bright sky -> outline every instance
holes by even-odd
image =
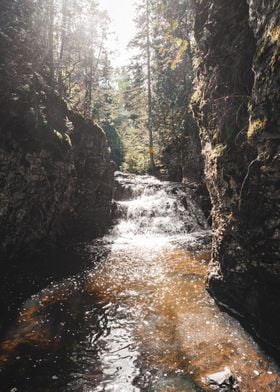
[[[129,55],[128,51],[126,47],[130,40],[134,37],[135,31],[134,19],[135,17],[135,10],[134,8],[135,0],[99,0],[101,10],[102,9],[107,10],[107,11],[112,22],[111,27],[112,32],[115,32],[115,37],[113,36],[109,41],[110,48],[117,53],[112,57],[113,66],[119,66],[126,65],[129,61]]]

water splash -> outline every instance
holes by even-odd
[[[135,246],[145,250],[153,248],[154,251],[159,250],[165,245],[180,241],[198,242],[198,238],[210,236],[209,228],[202,212],[197,206],[189,189],[181,184],[166,182],[161,182],[153,177],[149,176],[124,176],[119,174],[116,178],[119,196],[127,195],[128,200],[117,201],[119,220],[108,237],[117,247],[122,244]]]

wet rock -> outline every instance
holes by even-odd
[[[135,235],[156,231],[158,233],[180,235],[190,233],[195,233],[192,237],[196,243],[200,236],[204,237],[206,229],[207,231],[206,237],[209,242],[209,228],[204,215],[196,202],[195,197],[190,187],[185,184],[160,181],[156,178],[152,176],[146,176],[120,175],[117,173],[115,179],[115,199],[120,201],[114,203],[114,218],[129,217],[133,223],[134,231]],[[144,203],[139,203],[140,197],[144,197]],[[170,226],[170,218],[173,222]],[[204,242],[203,237],[200,241]]]
[[[114,191],[114,195],[113,193],[114,200],[120,201],[123,200],[128,200],[132,198],[133,196],[133,186],[132,188],[133,183],[129,180],[129,177],[127,181],[126,177],[115,177],[115,182]],[[122,180],[125,179],[125,181]]]
[[[210,386],[211,389],[218,391],[240,391],[238,384],[233,375],[231,371],[228,367],[225,367],[222,371],[208,375],[203,381]]]

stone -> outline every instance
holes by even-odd
[[[232,373],[228,367],[225,367],[224,370],[221,371],[207,376],[207,382],[211,384],[214,384],[221,385],[224,383],[228,383],[231,377],[232,377]]]
[[[238,391],[239,387],[231,371],[228,367],[226,367],[221,371],[208,375],[203,381],[205,382],[204,383],[209,385],[211,389],[219,391]]]

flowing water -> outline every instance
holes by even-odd
[[[91,265],[83,273],[59,282],[54,282],[25,302],[16,321],[1,344],[0,363],[0,391],[46,392],[67,391],[106,391],[125,392],[140,391],[181,392],[218,390],[265,391],[280,391],[279,370],[235,320],[220,311],[206,292],[204,283],[209,259],[210,232],[203,215],[196,205],[190,191],[184,186],[159,181],[147,176],[141,177],[126,176],[119,174],[117,179],[119,199],[125,199],[116,203],[116,222],[110,233],[104,238],[85,245]],[[236,383],[231,389],[208,384],[208,375],[224,370],[225,366],[229,368]]]

